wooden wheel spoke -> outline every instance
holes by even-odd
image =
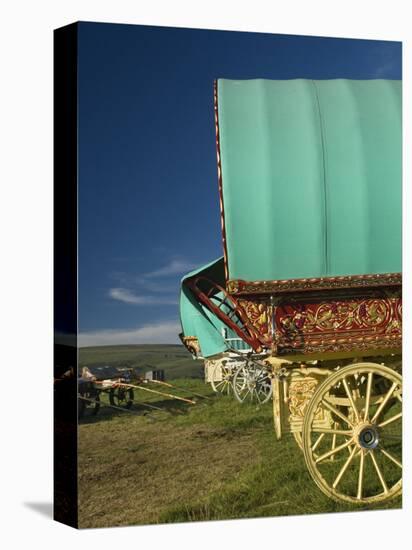
[[[325,435],[325,433],[321,433],[321,434],[317,439],[314,444],[311,448],[311,449],[313,453],[321,442]]]
[[[315,463],[319,463],[329,457],[333,456],[353,443],[353,439],[349,439],[349,440],[337,447],[331,450],[316,458]]]
[[[267,399],[267,394],[268,396],[267,392],[264,391],[262,392],[263,391],[259,392],[259,402],[262,403]]]
[[[402,412],[400,412],[392,417],[378,424],[378,428],[379,426],[381,428],[390,424],[401,418],[402,418]]]
[[[338,474],[332,486],[335,489],[339,483],[352,461],[355,455],[356,451],[356,447],[354,446],[348,458]]]
[[[374,466],[378,477],[385,493],[389,492],[388,491],[388,488],[385,481],[381,471],[375,457],[374,452],[372,449],[369,453]]]
[[[368,374],[368,378],[366,392],[365,401],[364,418],[365,422],[369,417],[369,410],[370,404],[371,390],[372,386],[373,372],[369,372]]]
[[[345,377],[342,381],[345,391],[347,395],[352,408],[356,418],[359,422],[359,413],[355,404],[352,393],[348,385],[346,378]]]
[[[355,452],[357,448],[355,444],[352,448],[351,444],[347,449],[349,454],[349,456],[354,448],[355,450]]]
[[[402,463],[396,459],[393,455],[384,449],[382,448],[380,448],[380,450],[384,456],[385,456],[394,463],[401,469],[402,469]]]
[[[322,402],[327,409],[334,414],[339,417],[350,426],[353,427],[353,425],[349,418],[342,413],[327,401],[326,398],[323,398]]]
[[[381,403],[371,420],[372,423],[375,423],[377,419],[383,410],[389,400],[394,392],[398,385],[398,383],[394,382]]]
[[[358,480],[357,499],[360,500],[362,499],[363,482],[364,472],[364,460],[365,456],[364,452],[361,452],[360,457],[359,473],[358,478]]]
[[[311,431],[314,433],[329,434],[338,435],[342,435],[351,436],[352,434],[352,430],[343,430],[332,428],[315,428]]]
[[[332,436],[332,444],[331,448],[333,451],[336,447],[336,440],[337,436],[338,435],[334,434]],[[334,460],[334,456],[332,454],[331,459],[332,462]]]
[[[247,389],[245,393],[245,397],[246,396],[251,393],[251,390],[249,385],[247,385]]]

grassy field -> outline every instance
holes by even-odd
[[[346,511],[360,509],[352,505],[335,503],[320,492],[307,471],[303,456],[290,434],[277,442],[274,436],[271,403],[258,407],[252,404],[239,404],[233,398],[214,395],[210,388],[194,376],[202,375],[199,367],[180,346],[151,346],[124,347],[81,350],[81,363],[86,364],[113,364],[117,361],[140,361],[130,355],[144,356],[157,368],[161,362],[170,382],[176,372],[184,373],[183,365],[189,364],[188,370],[190,378],[178,378],[173,382],[193,392],[203,394],[210,399],[196,398],[196,406],[170,399],[144,395],[145,402],[163,407],[163,411],[152,411],[143,406],[134,406],[133,414],[117,412],[103,407],[96,417],[88,416],[81,421],[79,429],[79,480],[80,528],[256,517]],[[376,505],[372,508],[399,508],[402,500],[396,499],[385,505]],[[143,392],[136,391],[135,399],[143,399]]]
[[[145,371],[154,369],[165,369],[167,372],[167,378],[172,379],[183,377],[191,377],[203,378],[203,371],[201,362],[193,360],[191,356],[182,345],[124,345],[122,346],[112,346],[81,348],[79,360],[80,367],[86,366],[105,365],[134,368],[138,367]]]

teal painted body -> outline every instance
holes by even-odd
[[[221,168],[228,272],[228,279],[254,281],[401,272],[401,82],[385,80],[328,80],[318,81],[297,79],[280,81],[260,80],[237,81],[219,80],[217,86]]]
[[[228,351],[233,345],[229,345],[228,339],[233,338],[237,338],[237,335],[212,312],[200,303],[185,283],[186,280],[196,275],[206,277],[221,285],[224,285],[224,269],[223,258],[218,259],[198,269],[187,274],[182,280],[180,298],[180,318],[183,334],[185,336],[194,336],[198,338],[201,350],[201,355],[207,358]],[[237,342],[237,348],[243,349],[248,347]]]

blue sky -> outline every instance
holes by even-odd
[[[341,39],[93,23],[80,23],[79,28],[79,315],[80,345],[93,345],[139,343],[176,343],[179,330],[178,297],[180,279],[184,273],[222,255],[218,197],[213,106],[213,81],[217,78],[247,79],[252,78],[286,79],[291,78],[348,78],[361,79],[380,78],[401,79],[401,42]]]

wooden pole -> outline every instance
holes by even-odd
[[[179,386],[173,385],[169,383],[163,381],[155,380],[148,380],[149,383],[155,383],[163,385],[180,390],[181,391],[206,399],[211,399],[210,397],[200,394]]]
[[[122,387],[139,389],[145,391],[153,393],[159,395],[170,397],[174,399],[180,400],[194,405],[196,402],[192,400],[181,397],[175,395],[157,391],[152,389],[146,388],[139,386],[127,383],[124,383],[113,381],[113,387]],[[101,384],[104,382],[97,381],[93,382],[97,384]]]

